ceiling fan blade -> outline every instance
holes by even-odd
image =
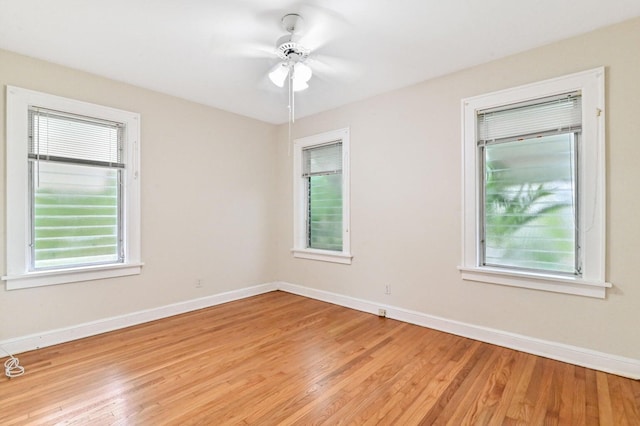
[[[332,10],[317,5],[304,4],[299,7],[298,13],[302,16],[304,20],[299,32],[293,39],[312,51],[318,50],[327,44],[343,36],[349,26],[348,22],[343,17]]]
[[[275,47],[266,43],[248,42],[231,42],[229,43],[212,43],[211,50],[214,55],[218,55],[226,57],[247,58],[275,58]]]
[[[209,48],[213,55],[219,55],[225,57],[250,57],[273,58],[275,54],[275,41],[283,32],[276,17],[281,13],[274,10],[270,10],[262,13],[253,15],[239,14],[230,14],[221,18],[220,22],[210,28]]]
[[[314,75],[318,75],[320,78],[333,79],[338,79],[342,81],[353,81],[358,79],[363,74],[363,70],[355,63],[345,59],[333,56],[318,54],[313,54],[306,60],[307,64],[311,67],[314,72]]]

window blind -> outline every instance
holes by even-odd
[[[124,167],[122,156],[123,128],[122,124],[32,107],[29,111],[28,154],[30,181],[31,238],[31,270],[37,270],[123,262],[122,227],[122,175]]]
[[[71,161],[77,163],[100,165],[123,168],[122,151],[122,125],[119,123],[85,117],[36,107],[32,107],[29,111],[29,134],[28,149],[29,157],[44,161]]]
[[[304,177],[334,174],[338,173],[342,171],[342,143],[339,141],[323,145],[309,148],[303,150],[303,168],[302,172]]]
[[[577,230],[579,226],[577,212],[577,151],[582,120],[581,97],[579,91],[486,110],[478,112],[478,147],[484,168],[483,187],[482,261],[485,266],[516,268],[554,273],[579,274]]]
[[[545,135],[553,133],[581,130],[582,112],[580,91],[531,101],[509,105],[498,108],[483,110],[478,112],[478,144],[484,144],[494,142],[499,142]]]

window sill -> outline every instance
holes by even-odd
[[[295,249],[291,249],[294,257],[299,258],[344,264],[351,264],[353,256],[351,254],[343,252],[335,252],[326,250],[306,249],[297,249],[293,248]]]
[[[612,287],[612,284],[607,282],[593,281],[577,278],[509,271],[498,270],[494,268],[464,267],[457,267],[460,271],[463,280],[482,282],[561,293],[578,295],[604,299],[606,296],[606,288]]]
[[[36,272],[31,272],[18,275],[3,276],[1,279],[6,282],[6,290],[13,290],[52,285],[117,277],[140,274],[142,269],[143,263],[131,263],[129,264],[107,265],[46,271]]]

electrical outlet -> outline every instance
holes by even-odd
[[[197,279],[196,282],[195,287],[198,288],[202,288],[203,284],[202,286],[202,279]]]
[[[385,285],[385,294],[390,296],[391,292],[390,284],[386,284],[388,285]]]
[[[386,309],[384,309],[380,308],[379,310],[378,308],[378,316],[381,317],[386,317]]]

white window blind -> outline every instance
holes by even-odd
[[[122,125],[118,123],[75,115],[36,107],[32,107],[29,111],[29,143],[28,150],[30,158],[35,158],[39,160],[68,161],[79,163],[84,163],[108,165],[119,167],[125,167],[122,163]]]
[[[124,165],[122,161],[122,124],[39,108],[30,108],[29,113],[29,129],[28,150],[30,183],[31,237],[31,249],[30,270],[37,270],[123,262],[121,182]]]
[[[580,92],[574,92],[557,96],[490,109],[483,110],[478,112],[478,137],[479,143],[486,143],[492,141],[502,141],[512,139],[518,139],[557,132],[563,132],[580,129],[582,116]]]
[[[303,149],[303,177],[322,175],[333,174],[338,173],[342,171],[342,145],[339,141],[315,147]]]
[[[581,100],[578,92],[565,95],[512,105],[498,109],[479,111],[478,116],[479,147],[484,168],[481,194],[483,199],[481,243],[483,265],[577,275],[581,273],[578,255],[577,177],[577,149],[581,128]]]

